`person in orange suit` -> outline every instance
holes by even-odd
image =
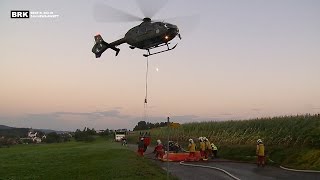
[[[260,166],[264,167],[265,165],[265,147],[261,139],[258,139],[257,142],[256,150],[257,160],[257,164],[258,168]]]
[[[189,139],[189,143],[188,147],[189,151],[189,157],[191,160],[195,158],[196,146],[193,140],[194,139]]]
[[[203,139],[203,137],[199,137],[199,145],[200,151],[201,159],[204,159],[205,155],[205,150],[206,148],[205,143]]]
[[[157,141],[157,145],[154,150],[154,153],[156,153],[155,158],[160,159],[162,159],[164,155],[164,149],[163,145],[159,139]]]
[[[144,138],[141,138],[139,142],[138,143],[138,155],[143,156],[144,156]]]
[[[206,148],[205,152],[206,150],[205,155],[205,159],[203,160],[208,160],[208,158],[212,156],[212,149],[210,141],[205,137],[204,136],[205,150]]]

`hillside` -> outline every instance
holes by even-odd
[[[29,129],[25,128],[13,128],[9,129],[0,129],[0,136],[11,137],[26,137],[28,133]]]
[[[12,127],[7,126],[3,125],[0,125],[0,130],[5,129],[12,129]]]
[[[29,128],[19,128],[11,127],[3,125],[0,125],[0,136],[17,137],[23,137],[27,136],[27,134],[29,130]],[[33,129],[34,131],[38,131],[42,132],[46,134],[53,132],[55,132],[59,134],[67,132],[65,131],[59,131],[48,129]]]

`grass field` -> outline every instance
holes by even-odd
[[[72,142],[56,144],[20,145],[13,146],[9,148],[0,148],[0,179],[60,179],[84,179],[88,180],[93,179],[166,179],[166,172],[149,160],[139,157],[132,151],[124,147],[119,143],[116,143],[99,137],[95,142],[89,143]]]

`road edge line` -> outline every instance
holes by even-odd
[[[280,167],[280,168],[285,170],[299,172],[314,173],[320,173],[320,171],[314,170],[306,170],[292,169],[281,166]]]
[[[232,178],[236,180],[241,180],[241,179],[235,176],[223,169],[211,166],[200,165],[192,164],[187,164],[183,162],[185,161],[182,161],[178,164],[182,165],[187,166],[199,167],[206,168],[214,169],[222,172],[226,174]]]

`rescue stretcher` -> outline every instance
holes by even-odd
[[[187,161],[200,161],[201,156],[200,151],[196,151],[194,157],[190,157],[190,156],[189,152],[180,152],[176,153],[172,152],[167,153],[167,151],[161,160],[164,161],[174,162]]]

